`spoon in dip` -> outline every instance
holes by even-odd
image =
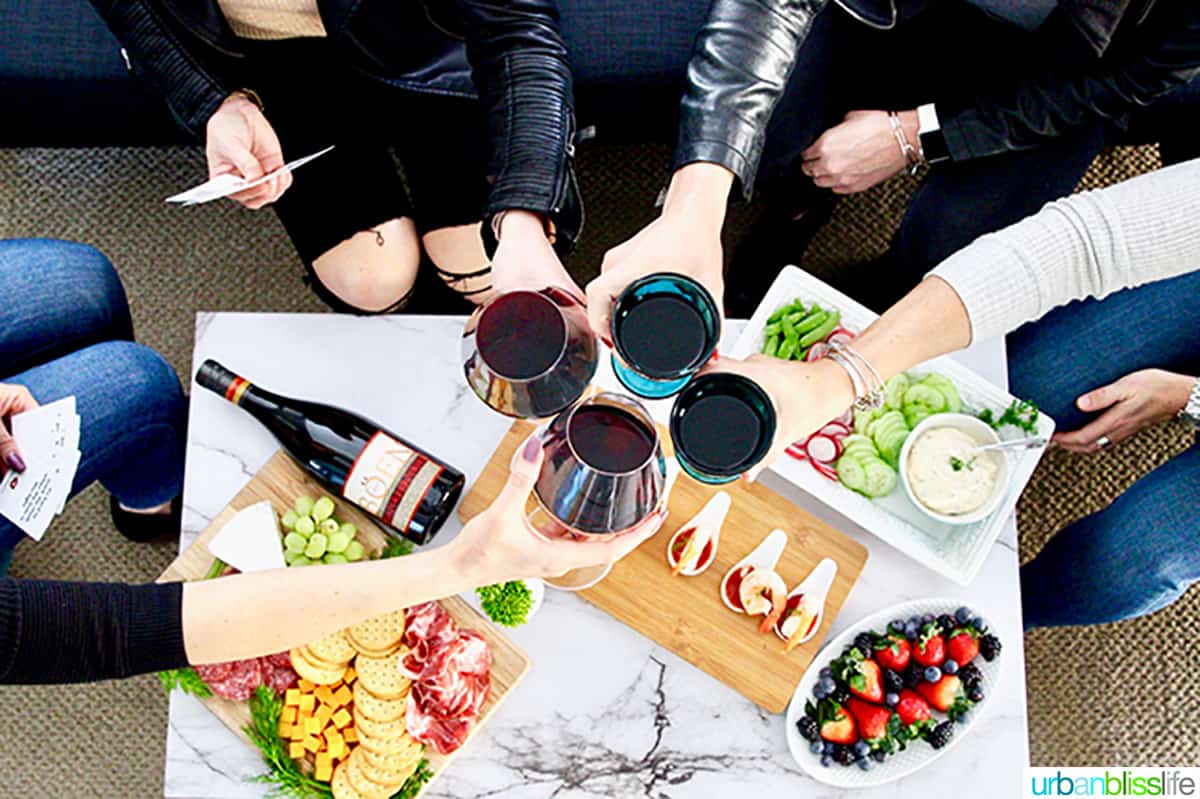
[[[992,451],[1021,450],[1034,449],[1044,447],[1049,443],[1047,438],[1039,436],[1034,437],[1023,438],[975,447],[971,452],[976,453]]]

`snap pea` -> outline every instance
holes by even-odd
[[[837,326],[840,321],[841,312],[834,310],[829,314],[827,319],[818,326],[800,338],[800,346],[807,347],[812,345],[828,336]]]
[[[795,326],[798,334],[805,334],[823,325],[829,317],[829,312],[822,309],[817,309],[814,305],[814,310],[799,323]]]
[[[788,340],[797,340],[799,337],[799,333],[788,316],[783,316],[780,321],[784,338]]]
[[[762,351],[763,354],[770,356],[776,356],[779,344],[779,339],[775,336],[770,336],[765,341]]]
[[[780,322],[775,322],[766,325],[763,332],[765,337],[775,337],[781,332],[782,327]]]
[[[791,360],[796,352],[796,339],[786,338],[778,350],[777,357],[787,360]]]

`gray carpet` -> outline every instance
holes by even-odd
[[[224,202],[185,210],[164,205],[162,198],[204,177],[201,154],[183,149],[0,151],[0,237],[53,236],[90,242],[108,253],[124,276],[141,340],[163,352],[183,375],[189,368],[195,310],[311,311],[324,309],[300,283],[300,266],[272,213],[248,212]],[[1085,630],[1040,632],[1027,636],[1032,755],[1035,764],[1195,764],[1200,762],[1200,741],[1188,733],[1200,712],[1200,699],[1192,689],[1167,708],[1161,705],[1162,684],[1194,685],[1200,662],[1192,627],[1200,607],[1200,591],[1170,609],[1145,620]],[[0,688],[0,706],[7,708],[8,728],[0,740],[0,797],[160,797],[167,704],[155,678],[141,678],[88,687]],[[1062,524],[1107,502],[1135,477],[1179,449],[1185,441],[1183,430],[1167,425],[1101,458],[1076,459],[1057,452],[1038,470],[1018,509],[1023,557],[1028,558]],[[19,549],[13,567],[14,576],[139,581],[154,579],[174,556],[174,544],[132,546],[110,529],[103,493],[94,488],[72,502],[45,542]],[[585,242],[571,266],[583,278],[595,270],[605,249],[632,234],[654,215],[652,201],[666,175],[667,149],[592,146],[581,154],[581,180],[590,212]],[[871,255],[884,245],[913,183],[904,177],[841,204],[810,252],[812,269],[820,274],[850,259]],[[1153,151],[1122,151],[1100,160],[1084,184],[1102,185],[1154,166]],[[734,208],[727,237],[735,241],[757,209]],[[1157,652],[1151,656],[1140,651],[1152,639]],[[1165,735],[1160,731],[1174,723],[1179,734]]]

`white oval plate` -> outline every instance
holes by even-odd
[[[958,607],[968,606],[986,621],[989,617],[969,601],[946,598],[929,598],[902,603],[878,612],[854,624],[826,645],[812,662],[800,681],[787,710],[785,721],[785,733],[791,755],[801,769],[818,782],[841,788],[864,788],[880,786],[905,777],[929,765],[956,747],[978,723],[979,719],[989,706],[999,678],[1003,654],[990,664],[978,656],[974,661],[981,671],[984,700],[971,709],[968,724],[956,724],[952,739],[942,750],[935,750],[922,740],[910,741],[906,750],[865,772],[856,765],[844,767],[835,763],[828,767],[820,766],[820,757],[809,751],[810,742],[800,737],[795,722],[803,715],[806,701],[812,698],[812,687],[817,680],[820,670],[841,654],[859,632],[869,630],[882,631],[891,620],[918,615],[954,614]],[[945,716],[934,710],[934,717],[940,720]]]

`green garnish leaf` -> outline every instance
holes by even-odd
[[[422,759],[414,772],[406,781],[399,791],[391,799],[414,799],[434,775],[427,759]]]
[[[268,773],[253,777],[252,781],[271,786],[267,796],[276,799],[332,799],[332,791],[329,784],[317,780],[301,770],[298,763],[289,756],[287,746],[278,733],[279,720],[283,709],[283,698],[266,685],[260,685],[248,701],[252,721],[244,727],[244,731],[251,741],[260,751],[269,769]]]
[[[412,553],[415,548],[414,544],[406,539],[394,538],[390,538],[388,542],[379,553],[378,558],[385,559],[404,556]]]
[[[164,688],[168,692],[176,689],[200,698],[208,698],[212,696],[211,689],[195,671],[189,667],[175,669],[159,672],[158,676]]]
[[[991,409],[985,409],[978,414],[978,418],[997,430],[1005,426],[1012,426],[1032,435],[1037,433],[1037,423],[1039,412],[1037,405],[1026,400],[1016,399],[997,418]]]
[[[475,589],[480,598],[483,610],[494,622],[507,627],[514,627],[526,622],[533,601],[532,592],[521,579],[500,584],[485,586]]]

